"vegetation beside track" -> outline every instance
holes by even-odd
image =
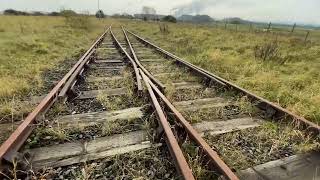
[[[106,24],[110,24],[110,21],[99,21],[94,18],[84,20],[90,25],[90,28],[79,28],[71,25],[62,17],[42,17],[20,16],[0,16],[0,95],[0,121],[11,120],[21,120],[26,113],[34,106],[23,103],[25,96],[29,96],[43,94],[52,88],[55,83],[49,82],[50,88],[45,82],[49,76],[53,76],[51,79],[59,80],[67,70],[71,68],[75,61],[91,44],[103,30]],[[57,78],[57,74],[47,74],[46,71],[52,71],[52,68],[62,72],[61,77]]]
[[[305,43],[301,36],[279,35],[272,33],[257,33],[245,31],[224,30],[226,29],[202,25],[182,24],[169,24],[169,33],[162,33],[157,23],[138,23],[127,24],[128,29],[134,31],[159,45],[165,49],[183,58],[232,82],[282,106],[316,123],[320,123],[320,75],[319,71],[320,65],[319,57],[320,53],[319,31],[312,31],[313,36]],[[276,51],[266,58],[262,57],[264,52],[267,48],[274,48]]]
[[[20,105],[25,95],[44,94],[43,89],[45,85],[45,72],[52,68],[59,69],[63,68],[63,60],[74,59],[70,55],[78,57],[92,42],[107,24],[122,24],[155,42],[170,51],[203,68],[215,73],[274,102],[276,102],[292,111],[318,123],[320,119],[320,94],[319,71],[320,66],[319,59],[320,49],[319,36],[320,32],[313,30],[309,36],[310,42],[304,43],[300,36],[281,35],[277,36],[272,33],[256,33],[240,30],[236,32],[231,29],[227,30],[210,26],[186,24],[169,24],[169,32],[164,33],[160,31],[159,24],[150,22],[107,19],[100,21],[94,18],[90,19],[91,28],[76,28],[67,24],[63,17],[46,17],[0,16],[0,50],[1,54],[0,59],[0,101],[1,107],[0,111],[1,119],[23,119],[23,115],[30,111],[31,105]],[[276,39],[278,53],[266,60],[255,56],[255,49],[272,44]],[[64,69],[66,70],[73,64],[71,63]]]

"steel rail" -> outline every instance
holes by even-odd
[[[144,73],[140,68],[140,72],[147,88],[150,97],[157,114],[158,118],[159,125],[163,128],[164,133],[166,137],[165,139],[167,145],[176,165],[177,170],[179,171],[183,178],[183,179],[190,180],[195,179],[189,166],[178,143],[171,129],[169,122],[168,122],[164,113],[152,89],[149,83],[151,81]]]
[[[171,53],[163,49],[144,39],[130,31],[126,29],[126,31],[133,35],[134,36],[139,40],[144,43],[149,45],[157,50],[161,52],[167,56],[170,57],[174,59],[178,62],[183,64],[184,65],[188,67],[192,70],[214,81],[220,85],[222,86],[226,86],[226,84],[221,81],[220,81],[214,77],[213,77],[202,71],[202,69],[186,61],[185,61]]]
[[[117,43],[116,44],[126,56],[128,58],[132,65],[133,66],[136,78],[138,91],[142,91],[143,89],[141,81],[141,77],[139,73],[139,71],[137,67],[137,64],[135,62],[130,56],[124,49],[113,33],[111,27],[110,30],[113,40]]]
[[[33,131],[34,127],[32,125],[36,120],[36,119],[56,102],[58,95],[60,91],[64,86],[68,80],[80,65],[87,56],[97,44],[101,42],[101,39],[103,39],[109,30],[110,26],[94,43],[90,48],[78,61],[71,69],[58,83],[48,94],[37,106],[25,119],[10,136],[0,147],[0,167],[3,161],[3,160],[12,161],[13,155],[15,155]]]
[[[151,74],[150,74],[140,62],[131,44],[130,40],[127,35],[127,34],[122,26],[122,30],[127,42],[128,46],[130,47],[130,51],[132,55],[134,60],[141,70],[143,70],[143,71],[161,90],[163,92],[165,89],[166,88],[164,84],[163,84]]]
[[[168,147],[171,155],[174,160],[177,170],[185,180],[193,180],[195,179],[189,166],[183,154],[182,150],[181,150],[177,141],[171,129],[169,122],[168,122],[164,113],[162,110],[160,105],[151,87],[147,82],[151,80],[144,74],[144,72],[140,69],[138,69],[146,85],[150,97],[157,114],[158,118],[159,125],[161,126],[166,136],[165,140]],[[127,52],[124,48],[121,48],[122,52],[131,60],[134,61]],[[113,36],[116,42],[120,47],[121,45],[117,40],[115,36]]]
[[[66,101],[67,97],[67,94],[69,90],[73,88],[73,87],[76,83],[78,79],[77,77],[81,74],[84,70],[85,65],[89,63],[92,55],[95,51],[96,50],[92,50],[83,60],[81,64],[78,67],[73,73],[62,89],[59,94],[59,98],[63,100],[61,101]]]
[[[145,83],[149,83],[155,94],[162,99],[162,100],[165,104],[174,114],[178,120],[180,124],[184,127],[189,136],[197,143],[197,145],[201,147],[210,160],[208,161],[211,163],[220,170],[220,171],[227,179],[232,180],[239,180],[239,179],[232,171],[223,161],[215,151],[211,149],[211,148],[191,125],[183,116],[172,104],[158,88],[152,81],[150,77],[149,76],[150,73],[146,70],[142,72],[144,72],[148,78],[144,78]],[[135,53],[134,49],[130,48],[131,52],[131,54],[136,58],[134,58],[138,63],[139,61]],[[127,41],[129,45],[131,47],[131,44],[125,32],[124,33],[127,39]],[[141,68],[139,69],[142,70]],[[144,76],[143,74],[142,77]]]
[[[311,132],[315,135],[319,135],[320,133],[320,126],[302,117],[295,114],[280,106],[261,97],[230,82],[216,75],[196,66],[191,64],[192,63],[187,62],[163,49],[146,40],[130,31],[126,30],[128,32],[145,44],[146,44],[152,47],[173,59],[184,64],[189,67],[196,67],[196,71],[201,71],[200,75],[201,74],[202,74],[206,77],[208,77],[220,84],[224,84],[227,88],[233,89],[246,95],[254,101],[258,102],[258,107],[262,109],[266,110],[271,108],[277,112],[273,116],[278,118],[276,119],[289,117],[292,120],[303,126],[305,129]]]
[[[153,83],[153,82],[149,81],[149,83],[155,92],[158,97],[160,97],[165,104],[171,111],[174,114],[178,121],[184,128],[188,134],[191,138],[193,140],[197,143],[197,145],[201,147],[210,160],[208,160],[216,166],[224,176],[230,180],[240,180],[225,163],[219,156],[218,153],[211,148],[200,135],[192,126],[183,116],[173,105],[166,97]]]
[[[70,76],[62,89],[59,94],[59,98],[64,98],[66,97],[68,92],[75,84],[77,80],[78,75],[80,74],[87,63],[88,62],[89,62],[91,56],[96,50],[96,49],[104,39],[106,33],[102,35],[98,38],[98,39],[89,49],[81,58],[79,61],[81,61],[81,62],[73,72],[71,76]],[[107,31],[106,32],[110,30],[111,26],[107,29]]]

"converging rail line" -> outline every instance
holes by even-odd
[[[215,147],[219,145],[214,139],[225,139],[228,134],[260,127],[267,121],[274,120],[279,123],[288,122],[317,142],[320,130],[319,126],[222,78],[194,65],[159,47],[123,27],[119,28],[108,27],[103,33],[62,79],[27,117],[0,147],[1,173],[4,178],[33,177],[49,178],[57,176],[61,179],[75,176],[74,170],[77,164],[85,164],[80,174],[89,179],[111,179],[116,178],[112,173],[118,174],[110,168],[115,165],[104,159],[152,149],[161,151],[160,155],[166,163],[165,175],[161,177],[157,172],[152,173],[144,168],[138,172],[147,171],[147,176],[152,179],[228,179],[232,180],[243,179],[309,179],[320,178],[320,173],[316,172],[320,164],[320,155],[316,152],[297,154],[291,152],[270,160],[261,160],[251,153],[252,161],[258,161],[255,166],[247,165],[239,169],[227,158],[229,151],[220,151]],[[125,168],[121,178],[130,179],[129,174]],[[248,145],[243,146],[240,142],[239,149],[248,149]],[[170,167],[172,162],[175,166],[176,173]],[[270,156],[275,147],[268,148]],[[87,172],[89,163],[92,172]],[[100,166],[104,167],[98,172]],[[121,161],[129,160],[125,158]]]

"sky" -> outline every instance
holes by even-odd
[[[311,24],[316,25],[320,25],[320,0],[100,0],[100,7],[105,13],[110,15],[116,13],[127,13],[131,14],[140,13],[143,6],[149,6],[155,8],[158,14],[169,14],[176,15],[189,14],[193,15],[198,14],[207,14],[216,19],[222,19],[226,17],[239,17],[244,19],[264,22],[285,23]],[[98,8],[98,0],[0,0],[0,11],[10,8],[26,11],[58,11],[62,9],[71,9],[80,12],[86,12],[95,13]]]

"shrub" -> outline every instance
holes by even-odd
[[[73,28],[83,29],[88,30],[91,26],[91,21],[89,16],[85,15],[78,15],[76,16],[72,16],[66,17],[66,19],[65,20],[67,25]]]
[[[3,14],[6,15],[29,15],[27,12],[19,11],[12,9],[9,9],[5,10]]]
[[[163,17],[162,20],[163,21],[175,23],[177,22],[177,19],[174,17],[170,15]]]
[[[169,29],[167,24],[159,24],[159,28],[161,33],[168,34],[169,33]]]
[[[262,45],[258,45],[254,47],[254,51],[255,57],[256,58],[263,60],[263,61],[275,59],[280,57],[279,46],[277,41],[273,41],[273,42],[266,43]]]
[[[37,11],[32,13],[29,15],[38,16],[44,16],[45,14],[41,12]]]
[[[65,17],[65,24],[70,27],[80,29],[84,29],[88,30],[90,28],[91,24],[90,16],[88,15],[76,14],[74,11],[70,10],[64,10],[60,12],[61,15]]]
[[[60,16],[60,13],[58,12],[53,12],[49,13],[49,16]]]
[[[101,10],[99,10],[97,11],[95,16],[97,17],[95,18],[105,18],[105,15],[103,11]]]
[[[67,17],[72,16],[76,16],[77,14],[77,13],[71,10],[62,10],[60,13],[61,16]]]

